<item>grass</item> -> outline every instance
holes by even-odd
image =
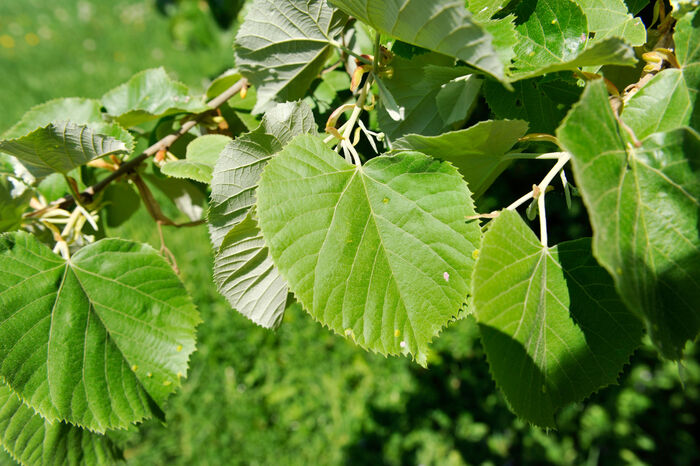
[[[692,431],[700,415],[700,370],[697,347],[691,350],[685,373],[685,392],[681,388],[676,365],[659,361],[648,346],[638,351],[620,383],[560,412],[558,432],[543,432],[513,417],[490,377],[475,323],[470,318],[456,323],[438,339],[429,371],[401,358],[388,359],[365,352],[316,323],[296,306],[289,309],[277,333],[258,328],[231,309],[216,291],[211,278],[211,252],[205,227],[184,230],[166,229],[166,242],[177,258],[186,285],[205,319],[198,329],[198,351],[193,355],[187,380],[166,406],[167,426],[151,420],[133,431],[111,434],[124,446],[129,465],[391,464],[459,465],[474,464],[698,464],[700,457]],[[198,89],[207,78],[232,65],[231,33],[221,34],[221,44],[195,51],[175,47],[168,31],[169,21],[155,12],[151,3],[133,0],[93,1],[55,0],[48,9],[46,0],[0,1],[0,109],[0,131],[12,125],[28,107],[51,98],[74,95],[97,97],[141,69],[163,65],[171,74]],[[141,208],[130,223],[108,233],[161,246],[153,222]]]
[[[74,96],[98,97],[111,88],[125,81],[136,72],[148,68],[163,66],[176,78],[197,89],[201,88],[207,79],[218,74],[233,65],[233,55],[231,50],[232,34],[220,34],[218,46],[193,51],[174,43],[169,32],[169,20],[158,13],[153,7],[153,3],[140,0],[89,1],[83,0],[13,0],[0,2],[0,80],[2,87],[0,94],[0,133],[16,122],[29,107],[53,98]]]

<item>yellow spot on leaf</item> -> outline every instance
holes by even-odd
[[[132,365],[131,369],[135,372],[138,368],[138,366],[136,365]]]
[[[385,197],[386,198],[383,198],[382,202],[386,204],[387,203],[389,202],[389,199]]]
[[[182,373],[180,372],[178,372],[177,375],[178,378],[181,378],[182,377]]]
[[[398,329],[396,329],[394,333],[395,338],[396,337],[399,337],[400,335],[400,330]]]
[[[182,345],[178,345],[176,349],[178,353],[179,352],[182,351],[183,347]]]
[[[146,376],[150,378],[151,376],[152,378],[152,374],[151,372],[147,372]]]
[[[475,249],[472,253],[472,258],[475,260],[477,260],[479,256],[480,252],[478,249]]]
[[[554,18],[551,22],[552,25],[556,24],[557,22],[556,18],[555,20]]]
[[[164,386],[168,386],[172,384],[173,383],[169,380],[165,380],[163,383]]]

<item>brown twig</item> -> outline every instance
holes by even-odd
[[[196,125],[209,112],[205,112],[190,120],[184,123],[179,130],[164,137],[136,157],[131,159],[124,163],[115,171],[105,178],[84,190],[79,195],[83,203],[90,203],[94,196],[103,190],[111,183],[126,174],[131,173],[144,161],[155,154],[162,149],[166,149]],[[230,99],[244,87],[247,83],[247,79],[243,78],[206,104],[214,110]],[[75,203],[75,198],[71,195],[66,195],[43,208],[26,214],[25,217],[40,217],[46,212],[58,208],[68,208]]]

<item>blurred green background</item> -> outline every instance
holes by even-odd
[[[654,352],[646,345],[634,355],[618,386],[608,388],[558,414],[558,431],[544,431],[527,425],[512,415],[491,379],[474,322],[468,318],[450,327],[439,339],[428,371],[404,359],[387,359],[363,351],[321,327],[296,307],[287,312],[283,326],[275,333],[257,327],[233,311],[217,293],[211,279],[211,255],[205,227],[185,230],[166,230],[166,242],[177,258],[183,279],[199,307],[204,321],[198,332],[198,350],[191,359],[189,376],[180,392],[171,398],[167,410],[167,426],[153,420],[137,429],[112,435],[124,448],[128,464],[141,465],[265,465],[308,464],[331,465],[382,464],[461,465],[576,464],[599,465],[646,464],[681,465],[700,464],[696,423],[700,414],[698,346],[690,347],[684,367],[658,361]],[[0,133],[9,127],[31,106],[56,97],[75,96],[97,97],[142,69],[161,65],[197,92],[213,77],[233,65],[231,46],[242,1],[32,0],[3,0],[0,7]],[[130,223],[110,234],[159,244],[154,223],[142,209]],[[4,452],[0,463],[13,463]]]

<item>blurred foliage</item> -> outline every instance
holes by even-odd
[[[205,227],[191,229],[165,229],[166,242],[177,258],[184,282],[200,308],[204,323],[199,326],[198,349],[191,361],[188,380],[168,405],[166,426],[152,420],[137,431],[111,434],[124,446],[129,465],[301,464],[346,465],[364,464],[481,465],[521,464],[680,465],[700,464],[695,425],[700,415],[700,346],[689,346],[683,367],[659,360],[648,344],[635,353],[618,386],[610,387],[558,414],[558,431],[542,431],[515,418],[494,386],[478,337],[478,330],[470,318],[455,323],[439,337],[427,371],[403,358],[386,359],[363,351],[318,325],[296,306],[287,312],[283,326],[275,333],[259,328],[231,309],[217,293],[211,279],[211,252]],[[242,0],[162,1],[155,3],[135,0],[93,1],[55,0],[47,10],[45,0],[0,1],[0,77],[2,81],[0,131],[10,126],[30,106],[52,98],[77,94],[96,97],[143,68],[163,65],[171,73],[194,87],[232,65],[230,46]],[[513,189],[540,180],[551,164],[539,162],[518,162],[485,194],[484,211],[509,203],[523,193]],[[579,198],[568,211],[560,188],[549,196],[550,234],[555,242],[591,233]],[[156,226],[141,206],[134,221],[110,230],[111,235],[143,240],[160,247]],[[318,81],[313,97],[321,114],[337,104],[324,86],[333,87],[336,74]],[[13,464],[7,455],[0,457],[0,464]]]

